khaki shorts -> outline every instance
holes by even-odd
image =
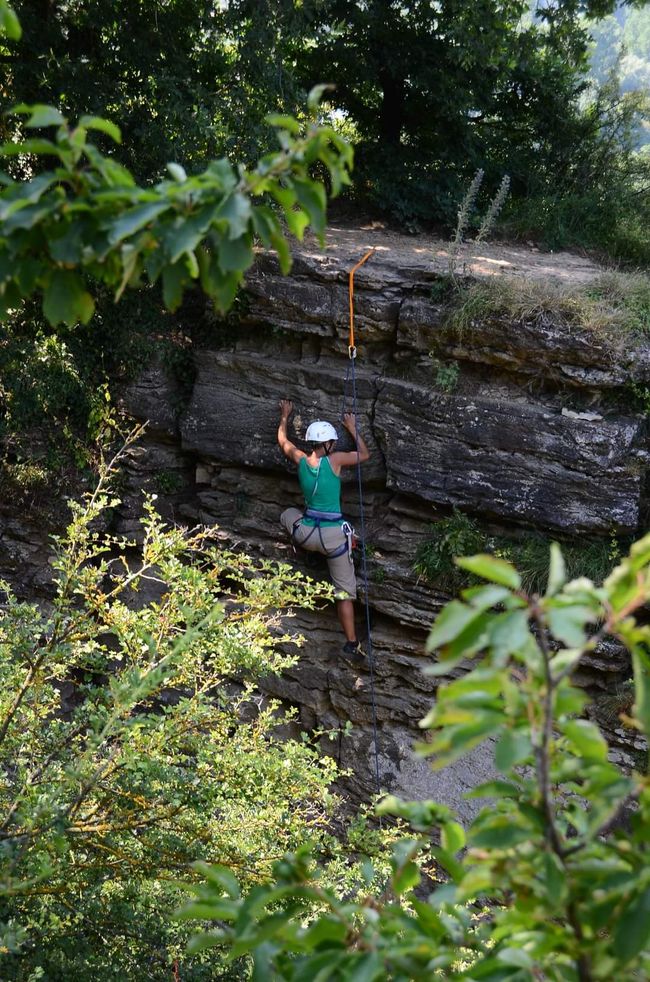
[[[293,533],[294,524],[302,518],[302,512],[296,508],[289,508],[282,513],[280,521],[285,530],[292,536],[295,544],[307,550],[325,555],[341,547],[347,539],[340,526],[321,527],[320,532],[316,527],[299,524]],[[357,591],[354,565],[350,558],[348,551],[338,556],[327,558],[329,573],[335,589],[336,600],[349,599],[356,599]]]

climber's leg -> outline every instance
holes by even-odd
[[[336,599],[337,615],[346,638],[347,642],[356,642],[356,635],[354,611],[354,604],[352,600],[348,599]]]

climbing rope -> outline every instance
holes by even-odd
[[[361,473],[360,452],[357,427],[356,449],[357,453],[357,478],[359,501],[361,549],[361,562],[365,607],[368,663],[369,663],[374,755],[376,791],[381,794],[381,786],[379,768],[378,735],[375,684],[374,659],[372,640],[370,610],[368,591],[368,581],[363,493]],[[364,256],[349,272],[349,344],[348,348],[349,362],[344,387],[344,403],[347,396],[348,381],[351,381],[353,412],[356,421],[358,419],[357,404],[356,374],[355,370],[356,350],[354,332],[354,273],[373,255],[375,250],[371,249]]]

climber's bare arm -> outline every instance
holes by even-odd
[[[355,466],[359,463],[363,463],[370,458],[370,453],[366,444],[362,436],[358,432],[355,415],[351,413],[345,413],[343,420],[343,425],[349,432],[358,448],[358,452],[356,451],[342,452],[336,451],[330,455],[330,461],[333,469],[337,474],[343,466]]]
[[[288,459],[297,464],[301,458],[307,456],[304,452],[298,448],[288,439],[287,432],[287,426],[289,417],[293,409],[293,403],[289,400],[280,400],[279,404],[281,416],[278,428],[277,437],[278,444],[282,452]]]

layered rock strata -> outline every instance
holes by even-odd
[[[375,791],[377,763],[382,788],[413,796],[435,796],[471,814],[462,792],[490,773],[490,749],[482,748],[444,773],[436,773],[412,752],[420,721],[434,699],[438,680],[426,674],[425,637],[446,596],[414,573],[414,559],[433,522],[457,508],[509,535],[527,529],[592,538],[639,531],[646,508],[647,438],[645,418],[616,408],[630,385],[643,383],[650,371],[650,346],[639,341],[624,348],[613,336],[568,328],[545,317],[513,323],[503,318],[479,319],[463,332],[453,331],[439,299],[440,269],[434,257],[409,249],[382,248],[356,275],[356,361],[348,359],[347,272],[367,244],[347,233],[331,237],[326,251],[300,250],[291,277],[281,277],[274,257],[262,254],[250,276],[237,322],[220,331],[218,340],[195,353],[196,378],[190,402],[174,429],[165,414],[169,399],[154,367],[128,395],[129,407],[154,421],[149,441],[176,448],[184,463],[196,462],[194,495],[180,507],[185,519],[218,524],[229,542],[296,564],[311,575],[327,575],[323,566],[315,572],[282,538],[277,521],[282,508],[300,501],[295,475],[276,447],[279,398],[294,400],[291,436],[299,445],[312,418],[339,419],[343,408],[352,409],[352,368],[358,416],[372,455],[363,469],[363,514],[368,552],[368,588],[375,672],[356,671],[340,659],[340,634],[333,611],[298,614],[293,622],[307,638],[295,668],[265,683],[268,693],[299,708],[301,724],[309,730],[340,729],[350,720],[352,731],[325,745],[348,771],[347,790],[359,798]],[[612,645],[591,658],[582,669],[581,681],[596,692],[624,691],[628,668],[625,654]],[[617,754],[631,763],[635,739],[612,717],[610,732]],[[361,518],[355,474],[344,483],[345,510],[359,526]],[[454,365],[453,385],[436,383],[439,365]],[[580,281],[598,275],[596,267],[578,263]],[[572,264],[559,262],[552,267],[558,275]]]
[[[282,536],[278,521],[282,508],[301,503],[295,473],[276,447],[279,398],[294,400],[291,436],[299,445],[312,418],[339,420],[342,410],[356,408],[372,457],[363,468],[363,524],[368,553],[368,596],[375,670],[355,670],[340,658],[341,637],[334,611],[297,612],[290,624],[307,638],[294,668],[264,683],[268,694],[298,708],[301,725],[310,731],[353,729],[324,744],[347,771],[346,790],[358,799],[376,791],[376,766],[382,788],[408,796],[432,796],[458,808],[463,819],[473,813],[462,793],[490,774],[490,751],[484,747],[445,771],[435,772],[412,751],[420,720],[433,702],[439,681],[426,673],[425,641],[430,624],[447,597],[414,572],[415,557],[434,523],[458,509],[498,532],[515,535],[534,529],[551,535],[571,535],[586,543],[613,533],[635,534],[643,525],[647,504],[648,447],[646,419],[633,411],[625,393],[650,378],[650,344],[555,324],[547,315],[517,321],[479,317],[461,332],[452,328],[439,297],[444,261],[416,240],[340,230],[331,234],[325,252],[305,247],[297,253],[291,277],[281,276],[273,255],[259,255],[236,319],[225,324],[195,354],[196,376],[189,404],[179,416],[172,380],[154,363],[125,394],[125,404],[137,418],[149,421],[146,452],[130,466],[131,489],[120,519],[124,531],[134,530],[143,486],[158,491],[176,521],[219,524],[225,542],[295,564],[309,574],[326,577],[326,569],[307,567]],[[629,669],[625,655],[612,644],[593,655],[581,669],[581,682],[596,693],[624,693]],[[528,275],[588,281],[600,271],[578,258],[546,260],[538,254]],[[379,250],[356,276],[356,361],[348,358],[348,270],[371,243]],[[502,249],[497,259],[486,253],[466,259],[474,275],[525,271],[525,258]],[[616,754],[630,764],[639,745],[613,714],[608,722]],[[355,474],[344,481],[344,508],[360,529],[362,516]],[[17,536],[15,549],[24,552],[34,544]]]

